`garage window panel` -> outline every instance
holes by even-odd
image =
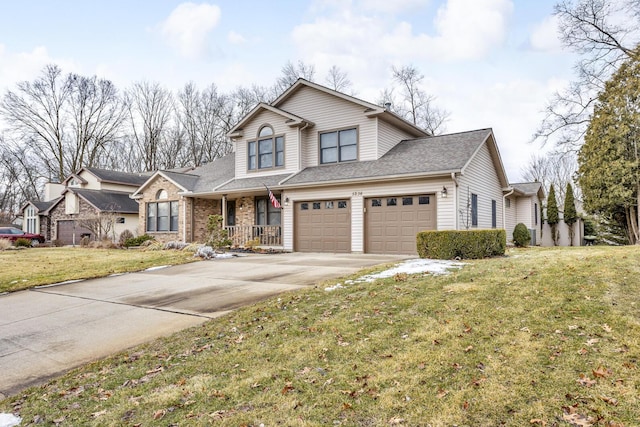
[[[397,198],[387,198],[386,205],[389,206],[397,206]]]
[[[430,197],[428,196],[420,196],[419,199],[419,204],[421,205],[430,204]]]

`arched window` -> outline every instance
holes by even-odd
[[[268,124],[263,126],[258,130],[257,139],[249,142],[247,147],[248,155],[248,170],[276,168],[284,166],[284,136],[275,136],[273,128]]]
[[[147,203],[147,217],[146,232],[177,232],[179,227],[179,206],[177,200],[172,201],[168,201],[168,193],[164,188],[156,192],[155,198],[156,202]]]

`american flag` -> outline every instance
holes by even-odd
[[[281,205],[279,201],[278,201],[276,197],[269,188],[265,185],[266,190],[267,188],[269,198],[274,208],[279,209],[281,209]]]

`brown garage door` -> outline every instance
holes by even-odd
[[[403,254],[417,254],[416,243],[416,236],[419,231],[436,229],[436,200],[434,195],[414,195],[412,196],[402,196],[371,198],[365,200],[366,211],[365,216],[366,228],[365,233],[366,245],[364,250],[368,253]]]
[[[77,221],[69,220],[60,220],[56,222],[57,230],[56,237],[65,245],[70,245],[74,244],[79,245],[81,238],[85,235],[89,235],[91,239],[93,235],[90,230],[80,226],[80,225]],[[75,242],[74,239],[74,231],[75,233]],[[75,231],[74,228],[74,221],[75,223]]]
[[[325,200],[321,201],[295,202],[294,227],[294,250],[301,252],[351,252],[351,227],[350,200]]]

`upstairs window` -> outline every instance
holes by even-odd
[[[284,166],[284,136],[275,136],[273,130],[270,126],[266,125],[259,130],[257,140],[248,142],[248,170],[266,169]]]
[[[357,160],[358,149],[357,148],[357,128],[321,133],[319,137],[320,141],[320,164],[326,164],[353,161]]]

